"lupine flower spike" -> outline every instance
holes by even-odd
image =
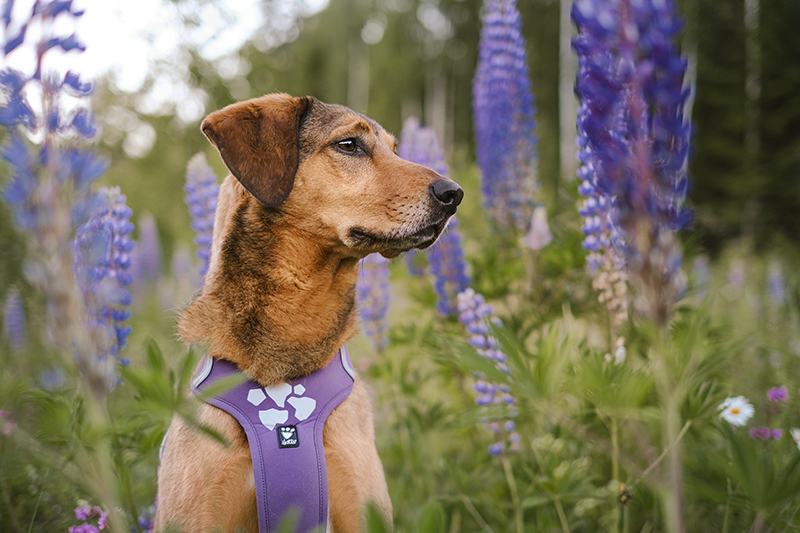
[[[198,153],[190,159],[187,168],[185,189],[187,202],[192,220],[191,226],[196,232],[195,242],[198,248],[197,255],[201,261],[200,276],[203,281],[208,270],[212,244],[214,221],[219,190],[218,180],[203,153]]]
[[[126,344],[131,328],[125,324],[130,315],[131,296],[126,289],[132,280],[130,269],[133,246],[130,236],[134,226],[129,220],[132,211],[126,206],[126,199],[118,187],[101,189],[99,195],[102,200],[100,206],[92,212],[88,221],[78,229],[72,244],[73,252],[73,267],[76,283],[83,294],[85,314],[85,325],[90,333],[100,365],[108,365],[109,373],[113,373],[113,357],[124,365],[128,365],[128,360],[120,357],[119,352]]]
[[[361,260],[357,289],[357,299],[359,313],[365,333],[375,349],[380,352],[389,344],[387,335],[388,325],[387,315],[390,302],[388,261],[379,254],[371,254]]]
[[[434,279],[434,288],[438,297],[437,310],[442,316],[453,316],[457,314],[457,295],[470,286],[471,282],[464,256],[461,234],[458,229],[458,222],[454,215],[436,243],[428,249],[427,256]],[[398,150],[400,157],[412,162],[431,168],[443,176],[448,176],[449,172],[445,159],[444,152],[433,129],[421,127],[417,119],[409,118],[404,125]]]
[[[13,287],[7,294],[4,309],[4,334],[10,345],[13,350],[18,351],[22,350],[26,344],[27,338],[25,319],[25,315],[21,298],[18,291]]]
[[[497,340],[489,334],[488,323],[500,324],[499,319],[493,316],[493,308],[485,302],[483,296],[469,288],[458,294],[459,320],[466,326],[467,332],[471,335],[469,342],[482,355],[493,361],[498,369],[510,375],[510,370],[507,365],[507,356],[502,351]],[[496,405],[504,407],[504,415],[502,419],[487,420],[489,427],[496,436],[498,440],[489,447],[489,452],[493,455],[498,455],[507,448],[511,451],[517,451],[519,444],[519,437],[515,430],[513,419],[516,415],[514,400],[507,386],[490,383],[479,378],[474,388],[477,395],[476,404],[480,406]]]
[[[11,209],[16,226],[27,234],[28,262],[25,271],[29,282],[38,287],[47,298],[46,338],[59,348],[73,346],[76,359],[93,392],[101,398],[108,390],[108,370],[95,368],[96,359],[92,342],[79,319],[81,312],[81,295],[73,282],[69,243],[75,227],[86,220],[97,201],[90,187],[105,171],[107,164],[91,150],[79,148],[79,143],[95,136],[96,128],[90,112],[79,100],[91,94],[93,87],[73,72],[43,72],[44,56],[52,49],[81,52],[84,48],[74,33],[64,36],[58,33],[84,13],[74,9],[71,1],[38,1],[25,20],[13,21],[13,2],[6,1],[3,19],[6,40],[3,53],[7,57],[25,44],[27,28],[41,28],[32,49],[35,63],[32,74],[6,68],[0,71],[0,125],[5,128],[2,155],[12,174],[1,194]],[[71,100],[69,105],[61,105],[65,94]]]
[[[682,289],[679,273],[681,258],[672,232],[685,227],[692,217],[683,204],[687,188],[686,168],[690,128],[684,123],[683,108],[689,94],[683,83],[686,63],[674,50],[672,39],[680,26],[669,0],[615,1],[579,0],[573,5],[572,17],[580,33],[572,43],[579,56],[579,70],[576,88],[581,100],[578,123],[582,162],[585,170],[581,192],[596,203],[586,207],[590,233],[610,224],[608,238],[625,260],[629,277],[637,289],[636,308],[661,327],[666,324],[673,304]],[[608,248],[604,240],[598,246]]]
[[[488,0],[480,36],[478,64],[473,82],[473,106],[478,164],[481,172],[481,187],[484,205],[500,228],[526,231],[532,214],[536,189],[536,144],[534,116],[535,112],[524,40],[521,33],[521,19],[514,0]]]
[[[152,285],[157,282],[161,274],[161,253],[157,226],[154,217],[148,213],[145,213],[138,219],[139,237],[132,260],[132,271],[135,285],[139,288],[148,285]]]

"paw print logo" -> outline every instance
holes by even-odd
[[[298,421],[304,421],[312,415],[316,408],[316,399],[302,396],[306,390],[304,386],[299,384],[294,386],[285,383],[276,386],[261,388],[256,388],[249,390],[247,398],[248,402],[255,406],[259,406],[269,397],[278,408],[259,410],[259,418],[263,425],[271,431],[278,425],[286,423],[289,419],[290,411],[286,409],[287,403],[294,411],[293,417]]]

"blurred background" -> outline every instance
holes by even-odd
[[[205,114],[238,100],[277,91],[313,95],[324,101],[345,104],[372,117],[398,135],[405,117],[416,116],[439,133],[454,174],[475,164],[471,100],[482,4],[481,0],[226,0],[149,0],[138,2],[104,0],[80,2],[88,10],[77,31],[89,47],[77,67],[82,74],[94,74],[100,88],[92,103],[101,127],[100,148],[112,160],[105,181],[122,186],[136,221],[149,213],[155,218],[167,265],[177,245],[191,240],[188,215],[182,204],[185,165],[192,154],[205,150],[219,174],[225,174],[218,157],[198,129]],[[677,3],[685,24],[680,46],[690,59],[690,73],[696,88],[690,111],[694,128],[690,161],[690,204],[695,208],[694,243],[713,255],[721,250],[726,240],[745,237],[759,249],[798,243],[800,229],[800,0],[682,0]],[[519,2],[537,112],[540,200],[552,212],[574,208],[575,172],[575,102],[572,92],[576,64],[568,42],[574,30],[567,14],[571,1],[523,0]],[[20,272],[19,249],[5,206],[0,206],[0,245],[6,251],[0,259],[2,285],[14,284]]]

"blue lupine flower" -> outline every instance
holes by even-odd
[[[583,246],[591,251],[601,251],[616,243],[616,252],[626,259],[628,273],[639,289],[644,311],[658,324],[666,324],[668,311],[678,292],[680,256],[671,233],[688,225],[692,214],[683,205],[688,182],[686,172],[690,127],[683,121],[683,107],[689,93],[682,84],[687,63],[676,54],[671,40],[681,25],[673,14],[673,4],[667,0],[615,1],[579,0],[573,5],[572,18],[580,32],[572,43],[580,58],[576,88],[581,100],[578,123],[581,161],[584,165],[580,192],[597,203],[583,208],[591,219],[584,230],[591,234]],[[602,234],[605,225],[608,234]]]
[[[499,318],[492,316],[493,310],[491,306],[485,303],[483,296],[468,288],[457,295],[459,319],[470,335],[469,343],[476,348],[477,352],[493,361],[496,367],[507,374],[512,373],[507,365],[507,356],[502,351],[497,340],[489,334],[488,323],[500,324]],[[477,394],[475,402],[479,406],[502,406],[505,410],[506,419],[503,425],[493,422],[489,422],[489,427],[499,440],[489,447],[489,452],[493,455],[498,455],[504,450],[507,442],[511,451],[516,451],[518,447],[518,436],[515,431],[515,426],[511,418],[517,415],[513,397],[510,393],[510,389],[504,385],[499,385],[479,379],[475,384],[474,389]]]
[[[786,290],[784,278],[780,265],[776,262],[772,262],[769,266],[768,273],[768,291],[772,301],[779,304],[784,302],[786,298]]]
[[[110,354],[125,365],[128,361],[119,357],[119,352],[126,344],[131,328],[125,324],[130,315],[131,296],[125,288],[131,283],[132,277],[129,271],[133,246],[130,236],[134,226],[129,220],[132,211],[126,206],[126,198],[117,187],[100,189],[101,205],[92,212],[88,221],[78,229],[72,243],[75,280],[83,296],[85,317],[84,322],[90,333],[99,360],[106,360]]]
[[[379,254],[371,254],[360,261],[359,275],[356,289],[359,314],[367,337],[377,351],[381,351],[389,344],[387,335],[388,325],[387,315],[390,302],[388,261]]]
[[[29,261],[25,270],[29,282],[37,286],[46,297],[48,337],[59,347],[74,346],[76,359],[93,392],[102,397],[108,392],[114,372],[110,365],[97,363],[93,348],[101,339],[90,338],[80,321],[81,295],[73,283],[74,275],[70,267],[70,240],[76,226],[85,221],[99,201],[90,187],[106,169],[107,163],[90,150],[78,147],[78,142],[93,135],[96,130],[89,110],[74,103],[91,93],[92,87],[74,73],[42,72],[45,54],[56,46],[65,51],[84,49],[74,34],[65,36],[58,34],[69,20],[81,16],[83,12],[73,10],[71,0],[38,0],[25,20],[12,22],[13,0],[4,2],[3,19],[5,27],[4,54],[9,55],[25,44],[27,29],[32,26],[40,29],[31,47],[35,61],[32,74],[7,68],[0,70],[0,125],[5,128],[2,156],[8,164],[11,174],[2,194],[12,211],[15,224],[26,233]],[[125,338],[126,333],[113,331],[107,337]],[[65,93],[70,99],[70,106],[61,105]],[[110,348],[111,340],[101,342]]]
[[[471,279],[467,271],[462,242],[457,220],[454,216],[436,243],[428,249],[427,256],[434,279],[434,288],[438,297],[437,310],[442,316],[457,315],[457,295],[471,285]],[[447,176],[449,172],[441,146],[433,129],[421,127],[417,119],[411,118],[406,121],[403,128],[398,153],[404,159],[430,168],[442,175]]]
[[[430,263],[431,271],[434,277],[434,288],[438,297],[437,310],[440,315],[447,316],[457,315],[458,310],[457,295],[471,285],[471,279],[467,271],[461,236],[459,232],[457,219],[453,216],[445,230],[434,245],[430,247],[427,255]]]
[[[133,257],[132,271],[135,283],[139,287],[149,284],[154,284],[159,278],[161,274],[161,253],[157,226],[152,215],[145,213],[139,219],[138,225],[139,229],[139,238]]]
[[[200,276],[203,281],[209,267],[215,215],[219,190],[218,180],[203,153],[198,153],[190,159],[187,168],[185,189],[187,202],[192,220],[191,226],[196,232],[195,242],[198,247],[197,256],[201,259]]]
[[[22,304],[22,300],[17,289],[12,287],[7,294],[4,309],[4,334],[13,350],[20,351],[25,347],[27,341],[26,324],[24,309]]]
[[[473,105],[477,158],[481,173],[481,187],[484,205],[501,227],[525,230],[531,218],[536,187],[536,144],[534,116],[535,112],[524,41],[521,32],[521,23],[515,0],[488,0],[480,38],[478,63],[473,83]]]

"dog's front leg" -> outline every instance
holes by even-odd
[[[324,443],[327,468],[329,499],[329,519],[332,533],[358,533],[364,531],[363,518],[367,504],[374,503],[382,512],[391,529],[392,509],[383,469],[375,446],[374,429],[371,405],[364,385],[357,377],[352,392],[348,398],[334,410],[327,420],[324,430]]]

